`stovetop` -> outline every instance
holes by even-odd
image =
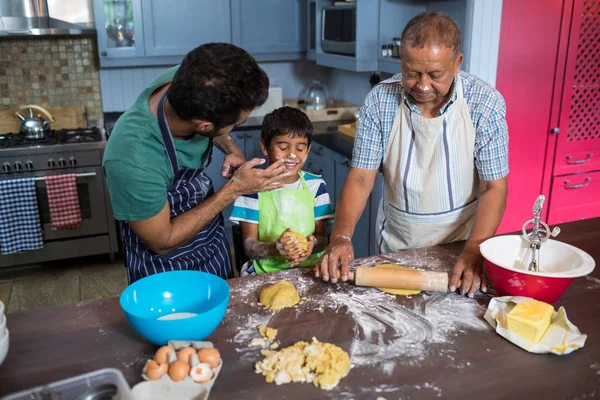
[[[100,129],[96,127],[91,128],[68,129],[58,130],[52,130],[46,133],[45,138],[41,139],[26,139],[22,133],[16,133],[0,134],[0,148],[16,148],[46,146],[65,144],[96,142],[103,141],[103,136]]]

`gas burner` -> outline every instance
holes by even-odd
[[[31,146],[47,146],[52,145],[103,141],[103,138],[100,129],[96,127],[90,128],[69,129],[57,130],[51,130],[47,132],[44,138],[36,139],[28,139],[21,133],[16,133],[0,134],[0,148],[26,147]]]

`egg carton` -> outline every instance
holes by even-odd
[[[213,377],[210,381],[203,383],[194,382],[190,376],[179,382],[173,381],[167,373],[157,380],[151,380],[142,372],[142,376],[145,381],[137,384],[132,388],[132,392],[136,399],[155,400],[169,400],[173,399],[186,400],[207,400],[211,390],[221,370],[224,361],[221,359],[218,366],[212,369],[213,373]],[[185,347],[192,347],[198,350],[202,348],[214,348],[213,342],[205,341],[168,341],[167,345],[173,347],[176,351]]]

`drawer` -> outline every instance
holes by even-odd
[[[578,150],[570,152],[562,152],[556,154],[554,165],[553,174],[555,176],[580,173],[590,171],[600,170],[600,148],[595,148],[590,142],[590,148],[585,150]]]
[[[554,224],[596,217],[600,216],[600,171],[568,175],[554,178],[552,184],[548,220],[548,224]]]

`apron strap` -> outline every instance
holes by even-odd
[[[301,180],[302,189],[308,189],[308,188],[305,181],[304,176],[304,171],[299,171],[300,180]]]
[[[174,175],[178,172],[179,168],[177,158],[176,151],[172,135],[166,119],[165,111],[166,93],[161,97],[158,107],[157,112],[157,117],[166,153],[171,165]]]

